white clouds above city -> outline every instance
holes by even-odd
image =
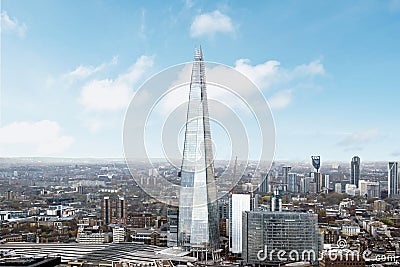
[[[260,64],[255,65],[251,65],[250,59],[238,59],[235,63],[235,69],[243,73],[260,88],[267,89],[276,81],[286,79],[282,74],[280,67],[280,62],[275,60],[270,60]]]
[[[90,1],[79,6],[66,1],[51,3],[3,0],[1,14],[2,67],[1,78],[1,130],[14,124],[29,123],[35,128],[39,122],[48,121],[56,123],[60,129],[53,139],[65,145],[55,146],[54,151],[61,151],[60,156],[73,156],[122,157],[122,128],[126,109],[139,86],[152,74],[175,65],[192,61],[195,48],[202,47],[205,60],[230,66],[243,73],[259,87],[263,95],[259,100],[267,99],[273,112],[277,132],[276,159],[302,159],[327,150],[325,158],[336,159],[348,158],[357,150],[363,159],[392,159],[399,156],[397,143],[399,128],[392,120],[399,115],[396,107],[400,94],[395,85],[400,83],[398,71],[400,38],[396,38],[398,31],[399,0],[391,0],[384,3],[373,1],[366,4],[358,0],[360,5],[336,4],[334,8],[324,2],[316,12],[315,1],[304,3],[290,2],[285,8],[278,2],[249,3],[216,1],[139,2],[135,1],[106,6]],[[186,94],[176,92],[165,99],[159,111],[165,115],[187,100]],[[209,86],[208,97],[217,99],[236,108],[242,115],[242,108],[231,100],[231,96]],[[3,142],[2,151],[12,151],[15,145],[15,155],[24,156],[24,151],[16,148],[24,145]],[[49,150],[42,144],[29,142],[32,153]],[[221,73],[216,70],[207,70],[206,80],[211,80]],[[240,85],[239,93],[251,98],[251,91]],[[296,134],[303,131],[322,134],[306,135]],[[190,68],[184,74],[186,79],[190,79]],[[74,141],[68,142],[62,137],[71,137]],[[68,14],[74,14],[73,20]]]
[[[22,38],[24,37],[27,30],[27,25],[24,23],[19,22],[16,18],[12,18],[8,15],[7,11],[2,11],[1,13],[1,17],[0,26],[1,32],[12,33],[14,33],[18,35],[18,36]]]
[[[124,109],[127,107],[133,95],[133,85],[139,81],[143,76],[153,65],[154,57],[144,56],[140,56],[134,64],[129,67],[125,72],[121,74],[115,79],[108,78],[99,80],[97,79],[90,81],[83,86],[79,98],[79,102],[87,111],[114,111]]]
[[[269,96],[268,101],[272,110],[282,109],[289,106],[293,99],[293,92],[297,89],[295,85],[291,90],[286,88],[292,83],[300,84],[308,79],[318,75],[325,75],[325,70],[323,65],[319,60],[310,62],[310,63],[298,65],[292,69],[282,67],[280,62],[276,60],[270,60],[260,64],[252,65],[249,59],[240,59],[235,62],[235,69],[243,73],[251,80],[262,90],[265,92],[265,95]],[[270,89],[272,92],[268,93]]]
[[[295,67],[296,68],[292,71],[291,76],[295,77],[300,76],[305,76],[312,77],[316,75],[324,75],[325,73],[325,69],[323,65],[320,60],[316,60],[307,64],[303,64]]]
[[[33,146],[34,150],[37,155],[58,155],[64,152],[73,144],[74,140],[73,136],[65,135],[59,123],[55,121],[43,120],[42,121],[32,122],[27,121],[15,122],[0,128],[0,145],[4,146],[11,145],[22,145]],[[3,151],[3,153],[13,155],[12,148],[11,151]]]
[[[230,34],[235,32],[234,26],[230,17],[226,15],[221,13],[219,10],[215,10],[215,11],[208,13],[201,14],[196,16],[190,28],[190,35],[193,37],[211,37],[218,33]]]
[[[271,96],[268,100],[268,102],[270,106],[273,110],[285,108],[291,103],[292,99],[292,90],[288,90],[290,89],[286,90],[279,91]]]
[[[290,82],[296,79],[303,79],[315,76],[325,74],[325,70],[323,64],[319,60],[310,62],[310,63],[299,65],[292,69],[289,69],[282,67],[280,62],[276,60],[270,60],[260,64],[252,65],[249,59],[240,59],[235,62],[235,69],[243,73],[259,87],[264,90],[269,89],[273,85],[285,83]]]
[[[106,67],[116,65],[118,62],[118,56],[114,56],[110,62],[99,64],[101,65],[95,66],[85,66],[81,65],[77,67],[72,71],[67,73],[65,76],[68,79],[72,81],[77,80],[88,78],[88,77],[105,69]]]

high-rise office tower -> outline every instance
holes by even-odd
[[[259,208],[258,204],[259,200],[259,195],[255,193],[251,193],[250,209],[251,210],[258,210]]]
[[[309,193],[310,191],[310,184],[313,180],[313,178],[311,177],[305,177],[300,179],[300,192],[303,193]]]
[[[379,181],[379,197],[382,199],[386,198],[388,195],[388,180],[383,180],[385,181],[380,180],[382,181]]]
[[[107,225],[111,223],[112,219],[112,208],[111,204],[112,202],[110,198],[111,197],[105,196],[102,201],[102,219],[104,224]]]
[[[318,262],[319,241],[318,226],[318,214],[295,212],[276,212],[254,211],[247,211],[243,213],[243,240],[242,257],[246,264],[257,266],[276,266],[296,260],[297,261],[311,262],[314,264]],[[282,254],[281,250],[286,252]],[[285,257],[280,256],[285,255]]]
[[[400,189],[398,167],[398,162],[389,162],[388,167],[388,195],[391,196],[399,195],[400,193]]]
[[[321,191],[322,187],[322,174],[319,172],[311,172],[310,175],[312,178],[314,182],[316,187],[315,189],[315,193],[319,193]]]
[[[342,185],[339,181],[338,183],[335,183],[335,188],[334,188],[336,193],[340,193],[341,195],[342,191]]]
[[[178,244],[178,210],[175,208],[168,208],[167,213],[167,220],[168,224],[167,235],[167,246],[170,247],[176,247]]]
[[[78,194],[84,194],[85,192],[83,191],[85,191],[83,186],[82,185],[78,185],[77,190]]]
[[[238,254],[242,253],[242,212],[251,210],[251,194],[232,194],[230,198],[229,207],[229,249],[231,253]]]
[[[295,173],[288,173],[288,178],[287,191],[296,193],[300,191],[298,191],[297,178],[297,174]]]
[[[218,199],[218,203],[219,221],[219,228],[220,236],[227,237],[229,236],[229,199],[231,198],[225,198],[225,196],[222,198]]]
[[[284,191],[287,191],[288,181],[288,175],[291,169],[291,167],[289,166],[284,166],[283,168],[282,166],[283,176],[283,187]]]
[[[313,193],[315,194],[316,193],[320,193],[317,191],[318,185],[315,181],[311,181],[309,184],[309,193]]]
[[[117,201],[117,217],[118,221],[123,222],[127,221],[126,220],[127,213],[126,208],[126,201],[124,196],[119,196]]]
[[[351,161],[351,172],[350,183],[356,185],[358,189],[359,184],[360,174],[360,159],[358,156],[354,156]]]
[[[219,219],[228,219],[229,217],[229,201],[227,201],[224,199],[219,199],[218,204]]]
[[[259,193],[268,193],[270,191],[269,188],[269,175],[267,174],[262,174],[260,177],[260,184],[258,190]]]
[[[190,86],[185,135],[182,164],[180,173],[181,179],[181,184],[179,202],[178,245],[187,250],[191,250],[194,256],[206,252],[204,256],[207,257],[207,253],[215,256],[214,252],[219,249],[219,231],[217,197],[214,169],[211,137],[207,96],[205,77],[205,67],[201,48],[195,51]]]
[[[9,201],[14,199],[14,192],[10,190],[9,189],[6,193],[6,196],[5,194],[6,200],[8,200]]]
[[[330,178],[329,174],[325,174],[323,180],[322,187],[328,189],[329,189],[330,185]]]

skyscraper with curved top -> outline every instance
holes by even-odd
[[[207,96],[205,77],[205,67],[201,48],[195,51],[191,77],[184,144],[183,152],[183,156],[180,175],[181,177],[181,184],[179,205],[178,245],[195,253],[209,254],[214,252],[219,249],[219,238],[218,217],[217,196],[214,170],[214,166]]]

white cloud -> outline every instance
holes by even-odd
[[[228,67],[220,65],[208,66],[206,70],[206,79],[208,83],[207,88],[207,96],[209,100],[210,109],[215,109],[219,107],[215,105],[215,101],[223,103],[223,106],[227,105],[232,108],[237,110],[242,113],[248,112],[248,108],[242,99],[238,98],[234,93],[238,93],[242,96],[250,94],[254,92],[249,86],[250,84],[247,79],[242,79],[243,75],[237,76],[233,75],[235,72]],[[169,91],[157,104],[155,108],[161,115],[169,114],[182,104],[186,105],[189,98],[190,81],[192,68],[192,64],[187,64],[178,74],[177,80],[173,81],[169,87]]]
[[[283,91],[279,91],[273,95],[268,99],[268,103],[269,103],[271,109],[281,109],[285,108],[291,103],[292,99],[292,90],[281,90]]]
[[[0,144],[5,145],[33,145],[39,155],[50,155],[62,153],[70,147],[74,141],[73,137],[62,134],[62,128],[56,121],[43,120],[36,122],[14,122],[1,128],[0,129]]]
[[[366,144],[368,144],[379,136],[379,130],[375,128],[371,128],[360,132],[350,134],[338,143],[339,146],[342,146],[348,148],[346,149],[362,150]]]
[[[114,56],[111,61],[107,63],[103,63],[98,66],[94,67],[95,66],[84,66],[80,65],[74,70],[70,72],[65,75],[70,81],[72,81],[80,79],[84,79],[92,75],[101,71],[108,66],[112,66],[117,64],[118,62],[118,57]]]
[[[270,60],[260,64],[252,65],[248,59],[238,59],[235,63],[234,69],[244,74],[260,88],[270,104],[271,109],[277,110],[287,108],[293,101],[293,95],[296,90],[299,90],[298,85],[315,76],[325,75],[325,70],[323,64],[318,60],[296,66],[290,69],[281,67],[281,62],[274,60]],[[233,77],[229,71],[225,70],[225,66],[207,68],[207,81],[216,81],[223,82],[224,85],[231,89],[235,88],[235,91],[241,95],[250,98],[255,91],[249,88],[249,83],[237,76]],[[187,93],[188,89],[181,88],[183,90],[176,90],[168,94],[159,104],[161,114],[168,114],[181,104],[185,103],[188,99]],[[241,105],[238,101],[234,101],[234,97],[230,93],[219,88],[208,88],[208,95],[209,99],[221,100],[222,99],[232,107],[242,112],[247,109]],[[191,66],[187,65],[179,74],[177,79],[170,87],[180,84],[188,84],[190,80]],[[273,89],[270,93],[267,89]],[[228,73],[229,77],[225,77]]]
[[[152,67],[154,59],[153,57],[141,56],[125,73],[121,74],[114,80],[113,79],[93,80],[84,85],[78,100],[88,111],[113,111],[122,109],[127,107],[133,95],[133,85],[141,79],[148,69]]]
[[[25,35],[25,33],[27,29],[27,27],[25,23],[20,23],[17,19],[9,17],[6,11],[2,11],[1,14],[0,28],[1,32],[4,32],[17,33],[22,39]]]
[[[235,62],[235,69],[243,73],[251,80],[261,89],[267,89],[271,87],[271,85],[281,83],[279,84],[290,82],[296,79],[303,79],[319,75],[325,74],[324,66],[319,60],[297,66],[292,69],[286,69],[280,66],[280,62],[275,60],[270,60],[260,64],[256,65],[251,65],[250,60],[246,59],[240,59]]]
[[[258,86],[262,88],[268,88],[275,80],[283,78],[283,74],[279,67],[280,66],[280,62],[273,60],[267,61],[263,63],[254,66],[250,65],[250,60],[246,59],[240,59],[235,62],[235,69],[244,74],[252,81]]]
[[[276,91],[268,100],[272,109],[281,109],[289,106],[293,98],[293,93],[303,81],[319,75],[325,75],[325,70],[323,65],[319,60],[313,61],[307,64],[298,65],[291,69],[281,67],[280,61],[270,60],[257,65],[251,65],[249,59],[240,59],[235,62],[235,66],[234,68],[244,74],[252,81],[266,94],[267,90],[272,88]],[[282,89],[282,87],[291,88],[290,90]]]
[[[233,33],[235,30],[230,17],[221,13],[220,11],[216,10],[210,13],[201,14],[195,17],[190,29],[190,33],[191,37],[213,36],[217,33]]]
[[[305,64],[297,66],[294,70],[293,73],[294,76],[306,76],[323,75],[325,74],[325,70],[323,64],[319,61],[321,60],[315,60],[317,61],[313,61],[308,64]]]

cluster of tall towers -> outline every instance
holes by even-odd
[[[286,165],[282,167],[282,182],[281,186],[283,191],[295,193],[301,192],[302,193],[318,193],[330,189],[330,175],[328,174],[323,175],[320,171],[321,165],[321,160],[320,156],[312,156],[312,165],[314,169],[309,175],[308,177],[298,178],[298,174],[291,172],[292,167]],[[350,180],[349,184],[355,188],[359,188],[360,176],[360,168],[361,162],[360,157],[355,156],[351,159],[350,166],[351,164],[350,173]],[[265,180],[263,176],[260,186],[259,191],[264,193],[272,191],[272,188],[269,188],[268,179],[268,173],[265,178]]]
[[[126,223],[127,213],[126,201],[124,196],[119,196],[113,199],[108,196],[104,196],[102,200],[102,220],[104,225],[108,225],[112,223]]]
[[[400,195],[400,180],[398,162],[392,161],[388,163],[388,176],[387,180],[388,186],[388,196],[395,197],[399,197]],[[359,157],[357,156],[356,156],[352,158],[351,164],[350,183],[355,185],[359,188],[360,176],[360,168],[361,162]]]

